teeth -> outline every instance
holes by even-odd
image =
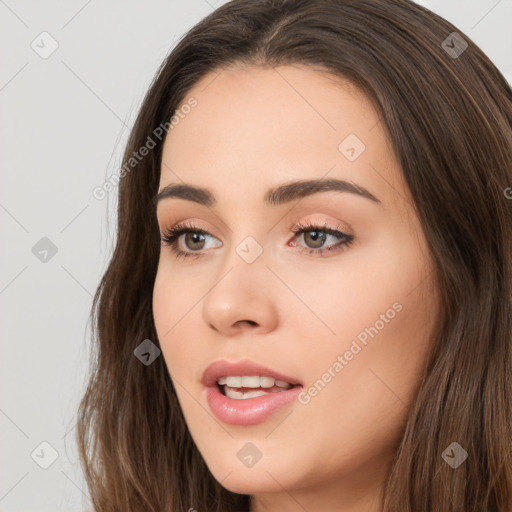
[[[225,380],[225,384],[228,386],[233,387],[237,387],[237,388],[242,386],[242,377],[237,377],[231,376],[233,377],[226,377]]]
[[[225,389],[225,393],[228,398],[235,399],[247,399],[257,397],[268,394],[268,392],[259,390],[247,392],[246,393],[240,392],[230,388],[226,387]]]
[[[273,387],[275,383],[275,379],[271,377],[264,376],[260,376],[262,377],[259,377],[260,381],[260,386],[264,388],[269,388]]]
[[[287,389],[292,385],[284,381],[278,380],[268,376],[226,376],[218,379],[218,384],[233,388],[271,388],[275,385]]]
[[[268,376],[224,376],[217,380],[218,384],[223,387],[223,392],[228,398],[235,399],[247,399],[261,396],[286,390],[293,386],[285,381],[278,380]]]

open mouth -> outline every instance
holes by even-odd
[[[217,418],[230,425],[253,425],[263,422],[283,407],[291,405],[296,399],[303,385],[295,381],[289,382],[272,377],[268,375],[264,376],[251,375],[235,376],[231,375],[205,381],[206,401]],[[287,378],[282,374],[280,378]]]
[[[245,426],[254,425],[265,421],[283,407],[290,406],[296,399],[303,385],[295,379],[261,366],[257,365],[234,368],[224,364],[225,368],[217,368],[206,374],[203,380],[206,401],[217,418],[228,424]],[[249,372],[248,370],[262,370],[261,374]],[[247,374],[241,375],[237,372],[241,370]]]

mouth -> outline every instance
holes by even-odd
[[[286,375],[271,368],[259,364],[249,360],[233,363],[223,360],[219,360],[208,366],[203,375],[202,383],[205,387],[206,399],[211,410],[221,421],[228,424],[245,426],[263,422],[280,409],[295,400],[303,387],[297,379]]]

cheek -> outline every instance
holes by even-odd
[[[199,297],[189,291],[193,287],[189,281],[187,287],[180,280],[180,273],[172,272],[163,260],[159,266],[153,289],[153,314],[155,326],[165,362],[171,375],[180,381],[180,376],[175,374],[175,369],[183,366],[175,363],[187,356],[186,351],[188,345],[186,335],[181,330],[186,323],[186,315],[191,313],[191,309]]]
[[[156,328],[160,343],[164,345],[166,337],[165,333],[173,326],[173,316],[176,304],[176,294],[170,289],[166,283],[167,282],[166,273],[162,271],[162,267],[160,263],[156,276],[153,291],[153,315]]]
[[[194,309],[198,304],[207,289],[206,285],[193,266],[184,270],[179,265],[172,261],[173,255],[162,252],[154,285],[153,294],[153,315],[158,334],[162,334],[160,340],[162,344],[182,325],[184,317],[198,313]],[[167,248],[162,248],[162,251],[171,251]]]
[[[378,252],[363,254],[362,250],[356,258],[346,258],[344,272],[330,282],[330,300],[323,301],[322,318],[335,332],[337,336],[323,336],[320,342],[307,346],[307,339],[302,346],[303,357],[308,361],[308,376],[301,415],[304,432],[321,431],[324,439],[344,439],[343,443],[335,450],[335,460],[344,460],[348,469],[359,461],[377,457],[398,441],[407,417],[408,410],[416,392],[430,346],[433,322],[437,313],[435,298],[430,288],[431,276],[420,283],[430,271],[427,262],[413,246],[403,246],[398,250],[391,244],[388,248],[381,246]],[[324,442],[310,455],[321,464],[333,456],[332,442]],[[337,463],[333,461],[333,471]]]
[[[418,238],[404,230],[385,233],[340,258],[340,270],[336,274],[327,265],[301,280],[301,287],[297,292],[323,322],[321,323],[312,318],[308,326],[303,322],[303,333],[307,333],[296,348],[307,358],[310,371],[310,386],[320,379],[318,387],[322,391],[325,382],[330,382],[314,401],[327,407],[331,401],[341,410],[347,406],[356,415],[363,414],[358,424],[373,423],[372,414],[384,414],[385,408],[393,403],[400,407],[414,395],[430,346],[433,323],[437,315],[436,298],[432,285],[431,261],[425,246],[417,243]],[[367,410],[359,410],[357,403],[366,403]],[[313,345],[314,332],[321,333]]]
[[[432,276],[426,278],[431,271],[431,262],[423,239],[419,238],[403,224],[395,228],[376,229],[372,236],[362,240],[359,245],[349,248],[338,257],[333,257],[331,261],[311,262],[300,261],[299,268],[289,266],[280,270],[284,282],[293,283],[293,290],[306,307],[295,301],[288,313],[292,316],[301,317],[300,321],[312,337],[317,336],[340,347],[377,323],[377,330],[390,333],[394,327],[410,324],[411,329],[420,326],[429,314],[427,304],[432,295],[430,287]]]

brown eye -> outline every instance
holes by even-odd
[[[318,248],[322,247],[327,237],[327,236],[324,232],[311,230],[311,231],[304,232],[304,240],[308,246],[314,249],[318,249]]]
[[[207,237],[211,238],[212,240],[216,240],[212,235],[189,222],[181,223],[167,230],[161,234],[161,242],[165,245],[170,246],[177,258],[185,258],[189,257],[196,258],[203,256],[204,252],[200,252],[205,248]],[[180,249],[179,246],[180,238],[184,235],[184,250]]]
[[[338,230],[327,227],[327,222],[324,226],[320,226],[309,224],[299,224],[293,232],[296,236],[299,239],[301,234],[304,241],[305,246],[301,246],[301,250],[306,251],[310,254],[322,256],[327,252],[337,252],[342,249],[351,245],[355,237]],[[338,242],[324,247],[328,236],[338,240]],[[295,242],[293,245],[297,245]]]

